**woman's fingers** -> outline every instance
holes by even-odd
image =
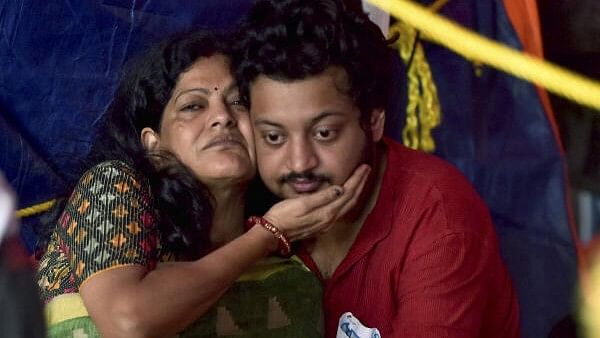
[[[352,176],[346,180],[344,184],[344,188],[351,190],[358,189],[362,190],[362,187],[366,181],[371,170],[370,166],[366,164],[362,164],[356,168]]]
[[[344,183],[344,193],[336,200],[328,204],[323,205],[320,210],[321,214],[316,216],[320,216],[323,220],[329,223],[333,222],[349,211],[355,206],[367,180],[370,170],[370,166],[364,164],[356,168],[354,172]]]
[[[352,209],[356,204],[368,180],[369,174],[371,170],[369,166],[365,165],[361,165],[357,170],[362,170],[360,178],[358,181],[354,180],[353,181],[347,180],[344,185],[344,190],[348,196],[345,197],[349,198],[344,202],[342,206],[338,212],[338,218],[344,215]]]
[[[335,185],[308,195],[303,196],[290,200],[290,202],[298,202],[300,207],[302,207],[302,213],[308,213],[314,210],[325,207],[331,210],[335,210],[346,204],[353,199],[354,196],[359,195],[362,190],[370,169],[369,165],[363,164],[356,168],[352,175],[348,178],[342,187]]]
[[[321,208],[344,195],[343,187],[337,186],[331,186],[312,194],[282,201],[273,206],[264,216],[268,220],[280,228],[292,241],[307,237],[303,234],[310,234],[315,232],[314,227],[327,220]]]
[[[344,184],[344,192],[339,198],[316,209],[312,212],[306,215],[307,218],[306,223],[312,225],[303,229],[304,231],[297,237],[302,238],[309,237],[317,233],[324,233],[332,226],[334,222],[349,211],[355,206],[367,180],[370,170],[369,165],[362,165],[357,168],[353,174]]]
[[[264,217],[277,226],[288,236],[291,241],[302,239],[327,231],[333,224],[338,219],[349,211],[355,206],[367,180],[370,170],[369,166],[364,164],[359,166],[347,180],[342,187],[338,186],[331,186],[312,194],[299,197],[293,199],[285,200],[274,205]]]
[[[302,213],[308,213],[332,202],[344,195],[344,188],[339,186],[335,185],[308,195],[302,196],[290,201],[295,201],[299,203],[302,207]]]

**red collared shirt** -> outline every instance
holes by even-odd
[[[324,282],[324,305],[326,337],[335,337],[339,318],[345,312],[351,312],[366,326],[379,329],[383,338],[398,337],[457,337],[508,338],[520,336],[518,306],[512,282],[502,261],[495,232],[486,206],[461,173],[449,164],[432,156],[408,149],[389,139],[384,139],[387,146],[387,166],[377,203],[361,229],[355,242],[330,279]],[[313,271],[318,271],[310,256],[305,253],[300,256]]]

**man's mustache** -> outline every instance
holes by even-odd
[[[292,183],[301,180],[314,181],[331,183],[331,178],[325,175],[316,174],[312,172],[307,172],[299,173],[295,172],[291,172],[279,178],[279,184]]]

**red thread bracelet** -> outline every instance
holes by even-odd
[[[250,216],[246,222],[247,230],[256,224],[261,225],[265,229],[270,232],[278,239],[279,243],[279,253],[283,256],[288,256],[291,251],[291,246],[289,241],[283,232],[282,232],[274,225],[263,217],[255,216]]]

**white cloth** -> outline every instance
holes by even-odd
[[[369,3],[365,0],[362,0],[362,5],[363,9],[368,15],[371,20],[378,25],[384,36],[388,36],[390,20],[390,15],[385,11],[376,6]]]
[[[1,171],[0,174],[0,243],[3,237],[9,234],[14,234],[17,230],[16,221],[14,216],[15,208],[15,198],[14,194],[12,190],[6,181]]]
[[[346,312],[340,317],[337,331],[336,338],[382,338],[380,332],[375,328],[370,328],[365,326],[350,312]]]

